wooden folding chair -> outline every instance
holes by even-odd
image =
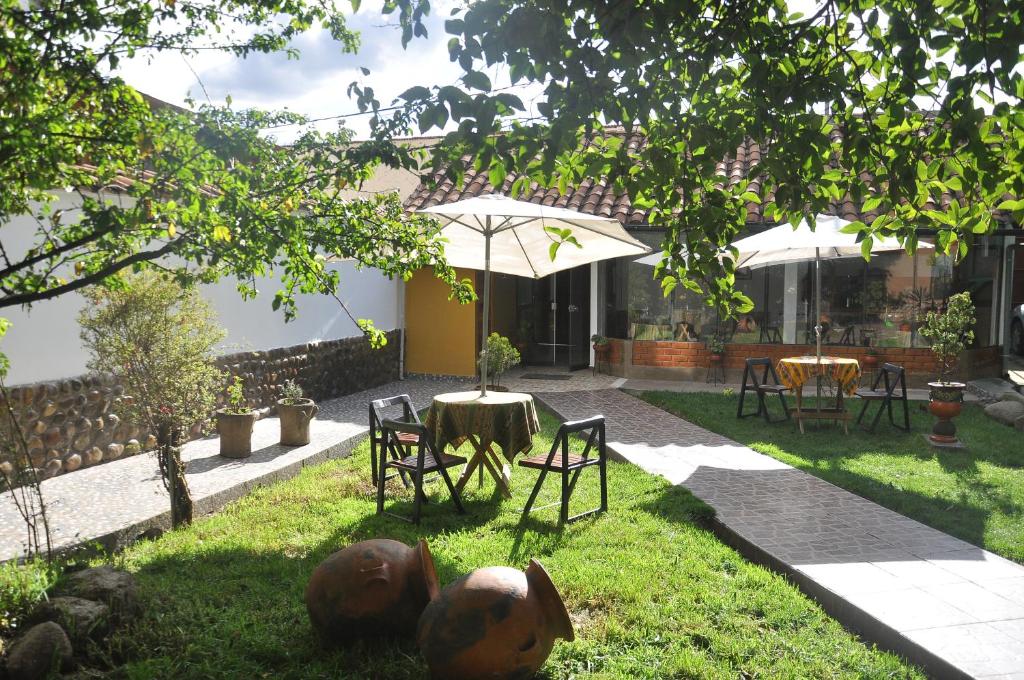
[[[767,423],[777,422],[790,419],[790,414],[784,394],[790,388],[780,385],[776,372],[769,358],[746,358],[737,412],[737,418],[762,415]],[[784,412],[784,418],[773,420],[770,416],[765,396],[774,394],[778,396]],[[744,406],[745,396],[748,390],[756,393],[758,401],[757,411],[753,413],[744,413]],[[764,369],[761,376],[757,376],[757,370],[760,366]],[[770,377],[772,382],[768,382]]]
[[[530,513],[548,472],[553,472],[561,475],[561,489],[559,523],[565,524],[593,514],[607,511],[607,461],[604,417],[599,415],[583,420],[566,422],[560,426],[549,452],[524,459],[519,461],[519,466],[541,470],[540,474],[523,511],[523,520]],[[569,517],[569,500],[582,471],[591,466],[598,466],[600,479],[600,507]],[[586,436],[586,443],[582,454],[569,453],[569,435]],[[589,457],[596,444],[597,457]]]
[[[408,394],[403,394],[398,396],[370,401],[369,407],[369,419],[371,454],[371,476],[374,487],[378,487],[378,464],[379,454],[382,449],[388,452],[392,459],[399,459],[412,454],[412,449],[418,442],[418,436],[410,433],[399,433],[393,446],[389,451],[382,427],[382,423],[386,418],[385,410],[400,405],[402,409],[402,420],[407,422],[420,423],[418,414]],[[384,481],[399,476],[404,486],[409,488],[409,482],[404,472],[400,470],[398,472],[386,477]]]
[[[906,431],[910,432],[909,413],[906,386],[905,372],[902,366],[889,363],[885,363],[881,367],[870,389],[866,388],[859,388],[855,394],[865,401],[857,420],[859,426],[871,403],[875,401],[880,402],[880,407],[874,418],[870,427],[865,429],[873,433],[883,412],[887,410],[890,424]],[[893,416],[892,407],[892,401],[902,401],[904,420],[903,428],[896,424]],[[879,389],[879,384],[884,382],[884,389]],[[896,391],[897,387],[900,391],[897,395]]]
[[[414,506],[412,518],[384,511],[384,483],[377,485],[377,514],[386,514],[416,524],[420,522],[422,503],[427,500],[423,490],[424,475],[433,472],[439,473],[450,493],[459,515],[465,513],[460,496],[446,469],[466,463],[466,458],[438,452],[425,425],[419,422],[409,422],[389,420],[382,420],[381,427],[385,442],[379,453],[379,472],[383,477],[389,467],[411,476],[414,489]],[[398,436],[402,434],[416,435],[416,454],[390,460],[387,453],[397,447]]]

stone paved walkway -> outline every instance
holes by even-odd
[[[466,382],[421,378],[392,383],[322,403],[317,418],[312,422],[310,444],[302,447],[278,446],[279,426],[277,418],[267,418],[256,422],[253,435],[253,456],[243,460],[230,460],[218,456],[219,439],[213,438],[194,441],[183,446],[183,457],[187,462],[187,476],[197,515],[212,512],[251,490],[254,486],[292,477],[303,467],[346,454],[368,431],[367,403],[371,399],[408,392],[417,405],[429,406],[434,394],[465,388]],[[112,549],[121,547],[152,527],[166,528],[169,524],[169,500],[161,481],[154,454],[142,454],[59,476],[44,482],[42,486],[48,512],[54,549],[65,549],[84,544],[98,543]],[[0,562],[24,555],[23,524],[8,493],[0,494]]]
[[[715,509],[719,532],[742,552],[790,576],[835,617],[864,636],[917,662],[938,677],[1024,678],[1024,567],[933,529],[681,419],[616,389],[537,395],[565,420],[602,413],[607,418],[608,446],[614,454],[688,489]]]

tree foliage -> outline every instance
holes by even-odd
[[[964,292],[950,296],[946,308],[943,312],[929,311],[920,332],[922,336],[930,340],[932,350],[940,362],[940,381],[947,382],[962,352],[973,344],[975,337],[973,329],[976,323],[975,308],[969,292]]]
[[[89,369],[118,375],[128,396],[123,405],[124,412],[136,422],[145,425],[158,439],[158,457],[165,484],[172,496],[172,509],[176,524],[191,521],[191,502],[177,445],[192,426],[206,421],[216,405],[216,396],[223,387],[224,375],[213,363],[216,347],[225,334],[208,302],[193,288],[183,288],[170,277],[159,272],[145,272],[124,277],[124,285],[110,288],[92,287],[86,292],[89,302],[79,316],[83,344],[90,352]]]
[[[590,178],[607,178],[617,192],[628,192],[635,206],[651,210],[651,223],[667,227],[664,262],[655,270],[667,290],[682,284],[733,310],[746,308],[750,301],[733,290],[733,263],[715,256],[744,228],[749,206],[760,204],[765,217],[785,223],[829,211],[846,199],[878,217],[850,227],[866,240],[894,234],[912,251],[923,228],[934,231],[939,249],[962,256],[976,236],[993,232],[999,217],[1024,217],[1024,81],[1020,69],[1024,14],[1019,3],[996,0],[823,0],[808,16],[789,12],[786,0],[648,2],[637,0],[479,0],[454,13],[446,23],[450,58],[464,70],[460,84],[436,87],[416,86],[402,94],[400,110],[384,115],[372,94],[360,93],[362,107],[378,110],[378,137],[455,125],[434,153],[434,167],[459,180],[467,153],[497,187],[509,172],[523,173],[511,191],[515,194],[534,181],[563,190]],[[537,118],[526,117],[524,103],[512,93],[493,89],[488,75],[498,64],[507,69],[512,82],[538,89]],[[760,157],[744,177],[726,177],[721,166],[748,137],[760,144]],[[629,145],[630,133],[640,133],[643,144]],[[418,0],[400,0],[399,7],[418,7]],[[621,126],[621,134],[607,134],[605,126]]]
[[[356,50],[358,39],[332,4],[309,0],[117,1],[0,0],[0,225],[22,214],[36,219],[32,234],[17,233],[7,224],[0,233],[0,307],[31,304],[112,279],[121,269],[156,266],[173,271],[181,281],[236,276],[243,296],[255,295],[257,277],[277,273],[281,284],[272,304],[293,317],[297,292],[336,294],[340,277],[323,259],[330,253],[402,278],[429,263],[463,301],[472,295],[470,287],[444,265],[434,223],[422,217],[405,215],[394,195],[347,202],[338,192],[365,179],[382,154],[372,146],[353,148],[348,131],[303,133],[290,147],[279,146],[260,132],[274,125],[304,122],[302,116],[203,105],[193,112],[154,103],[110,73],[121,59],[165,51],[225,50],[238,55],[291,49],[288,41],[310,27],[325,27],[337,41],[339,52]],[[75,209],[60,211],[54,200],[63,191],[74,197]],[[412,163],[408,149],[383,149]]]

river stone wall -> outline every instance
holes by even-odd
[[[31,463],[46,478],[143,452],[156,446],[156,438],[143,427],[119,416],[129,395],[112,375],[86,375],[62,380],[14,386],[9,389],[11,405],[26,436]],[[292,379],[299,383],[307,396],[319,401],[371,388],[398,379],[399,353],[398,331],[391,331],[385,348],[375,350],[361,337],[302,344],[289,347],[224,355],[215,361],[219,368],[243,379],[248,403],[265,415],[270,412],[286,379]],[[10,471],[13,467],[12,433],[0,433],[6,440],[0,450],[0,469]],[[211,422],[195,426],[190,435],[197,438],[210,428]],[[218,405],[224,404],[226,393],[218,397]]]

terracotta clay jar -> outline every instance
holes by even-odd
[[[563,602],[545,570],[537,561],[531,560],[526,572],[506,567],[491,567],[477,570],[447,586],[425,609],[419,623],[416,639],[434,678],[449,680],[519,680],[533,676],[546,661],[557,638],[574,640],[574,631]]]
[[[432,557],[425,541],[420,540],[414,549],[391,539],[373,539],[354,544],[332,554],[315,569],[305,590],[305,600],[311,621],[324,643],[329,645],[342,644],[361,638],[384,636],[411,636],[416,629],[417,621],[429,601],[438,595],[439,587]]]

